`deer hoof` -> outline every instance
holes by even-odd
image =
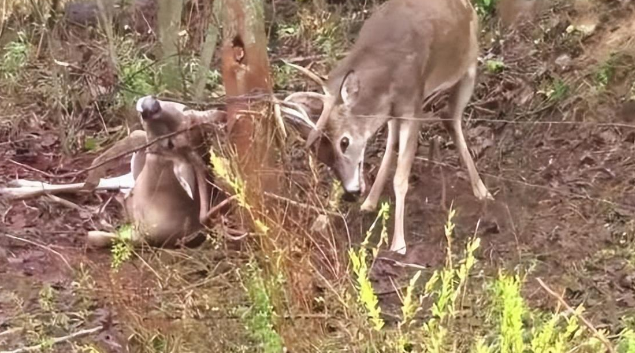
[[[377,206],[377,204],[376,203],[368,202],[368,200],[365,200],[359,209],[363,212],[372,212],[376,210]]]
[[[116,234],[108,232],[98,231],[89,231],[87,235],[87,242],[89,246],[96,248],[102,248],[109,247],[112,243],[115,238],[116,238]]]
[[[406,253],[406,247],[404,246],[402,247],[401,247],[397,249],[393,249],[391,248],[390,250],[397,253],[401,255],[405,255]]]
[[[480,193],[477,195],[475,195],[478,199],[482,201],[484,200],[488,200],[493,201],[495,200],[493,196],[487,191],[484,193]]]
[[[493,196],[491,194],[484,185],[481,182],[474,186],[473,187],[473,191],[476,198],[480,200],[494,200]]]

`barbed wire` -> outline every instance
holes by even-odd
[[[279,91],[274,93],[256,93],[233,96],[224,96],[211,98],[216,101],[210,103],[171,99],[172,98],[159,98],[163,100],[172,101],[188,105],[207,107],[213,107],[224,106],[229,103],[244,102],[248,103],[254,101],[285,104],[279,97],[284,98],[284,94],[294,93],[298,93],[293,91]],[[635,124],[585,121],[549,120],[534,120],[530,121],[517,119],[513,120],[489,118],[475,118],[471,117],[463,120],[470,122],[501,123],[507,124],[528,125],[569,125],[605,127],[635,128]],[[376,114],[354,114],[347,117],[373,119],[384,119],[389,120],[393,119],[410,121],[435,122],[451,121],[454,120],[450,118],[432,117],[399,116]],[[430,115],[428,112],[423,115]]]
[[[536,189],[541,189],[545,191],[554,192],[562,195],[586,199],[593,202],[609,205],[613,207],[617,207],[635,212],[635,205],[629,205],[601,198],[594,197],[587,194],[573,192],[571,191],[559,189],[553,187],[531,183],[521,180],[512,179],[499,175],[479,171],[479,175],[505,182],[513,183]],[[448,168],[459,171],[463,168],[446,163],[437,161],[424,157],[415,157],[415,159],[439,166]]]

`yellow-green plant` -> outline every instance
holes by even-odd
[[[160,69],[159,65],[140,52],[135,42],[130,38],[120,38],[115,44],[115,48],[119,73],[121,89],[117,98],[118,104],[123,105],[132,105],[140,96],[150,94],[159,94],[164,88],[158,81],[158,73]]]
[[[530,345],[532,353],[563,353],[569,351],[569,342],[581,333],[577,318],[577,316],[573,315],[566,317],[564,314],[554,313],[549,320],[542,325],[534,328],[532,334],[532,339]],[[559,324],[564,317],[566,325],[563,331]],[[576,309],[576,314],[581,314],[583,307],[581,306]]]
[[[247,267],[248,277],[246,283],[247,290],[252,306],[245,315],[247,325],[252,335],[262,346],[265,353],[277,353],[283,351],[283,344],[280,336],[274,327],[274,319],[276,315],[272,304],[267,286],[261,270],[253,259]]]
[[[523,298],[520,293],[521,284],[521,280],[518,275],[510,276],[500,273],[498,278],[494,285],[495,297],[495,304],[496,308],[499,313],[499,329],[500,353],[523,353],[525,346],[523,339],[523,325],[522,318],[526,311]]]
[[[17,39],[7,44],[3,49],[4,53],[0,61],[0,79],[6,83],[15,83],[24,72],[25,67],[29,64],[29,59],[33,51],[33,47],[26,36],[25,32],[19,32]]]
[[[386,222],[389,216],[389,207],[387,203],[383,203],[376,218],[366,233],[366,236],[359,249],[349,249],[349,255],[355,277],[356,287],[358,295],[358,301],[364,309],[374,330],[380,331],[384,325],[384,321],[381,317],[381,308],[379,305],[379,301],[370,281],[367,259],[368,252],[366,248],[373,231],[381,219],[382,225],[382,229],[380,239],[376,247],[371,249],[373,259],[377,257],[378,249],[387,237]]]
[[[448,333],[452,326],[456,311],[456,305],[459,297],[466,285],[469,273],[475,263],[474,253],[480,244],[480,238],[474,238],[467,243],[464,257],[455,269],[452,257],[452,238],[455,226],[453,219],[456,213],[454,209],[450,209],[444,230],[448,245],[446,257],[446,266],[439,271],[435,271],[425,286],[425,294],[431,296],[435,296],[436,300],[432,305],[431,310],[432,318],[423,324],[424,344],[422,348],[425,352],[440,353],[446,352],[449,344],[448,339]]]
[[[416,288],[417,282],[421,275],[421,271],[417,271],[410,280],[403,298],[401,308],[402,314],[402,318],[398,325],[398,350],[403,352],[407,351],[407,347],[411,345],[409,337],[409,331],[410,325],[414,323],[414,317],[421,308],[421,304],[424,296],[415,297],[414,293]]]
[[[123,263],[131,258],[134,251],[134,248],[131,240],[132,238],[132,232],[133,230],[131,225],[123,225],[116,232],[117,236],[115,238],[114,243],[111,249],[111,267],[114,272],[117,272]]]
[[[635,330],[628,328],[621,331],[619,335],[620,337],[618,342],[617,349],[618,353],[635,353]]]

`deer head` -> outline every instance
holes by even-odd
[[[389,115],[385,98],[380,94],[376,94],[381,87],[377,87],[376,81],[372,75],[359,75],[355,70],[350,70],[342,74],[337,71],[331,77],[323,95],[309,92],[301,92],[290,95],[286,100],[299,103],[303,107],[309,107],[313,113],[318,106],[322,108],[314,125],[304,124],[304,135],[306,139],[306,146],[314,148],[318,154],[318,159],[330,167],[341,182],[346,192],[353,195],[364,193],[366,188],[363,171],[364,157],[367,142],[385,121],[372,118],[378,114]],[[316,115],[309,114],[310,118]],[[321,133],[326,128],[325,134]],[[337,122],[347,122],[342,124]]]

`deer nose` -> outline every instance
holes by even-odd
[[[147,120],[152,118],[158,114],[161,110],[161,106],[159,102],[155,97],[151,96],[147,96],[138,100],[137,105],[137,110],[142,116],[143,120]]]
[[[343,193],[342,198],[344,201],[349,202],[353,202],[357,201],[357,200],[361,194],[361,190],[356,190],[358,191],[352,192],[347,191]]]

